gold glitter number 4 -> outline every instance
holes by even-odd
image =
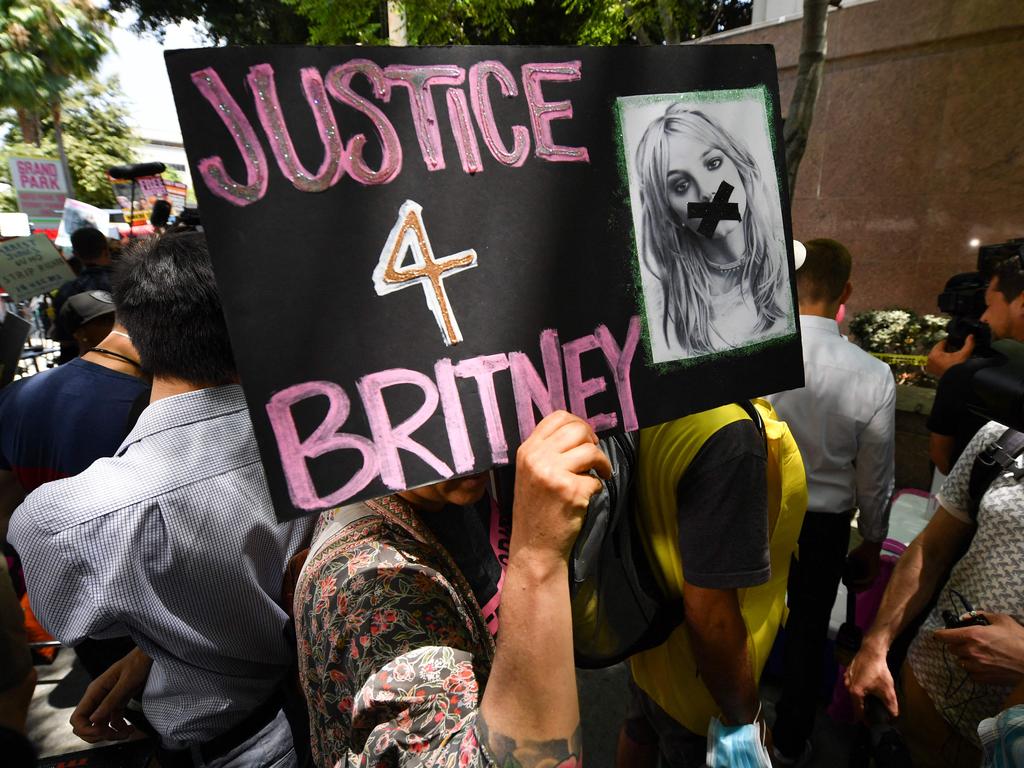
[[[435,260],[422,217],[422,205],[407,199],[400,208],[396,222],[387,239],[373,274],[373,280],[376,292],[379,296],[409,287],[418,283],[422,285],[427,303],[437,322],[447,347],[461,342],[463,338],[445,289],[444,279],[454,274],[477,266],[476,250],[469,249]],[[412,262],[403,266],[402,261],[407,251],[411,253]]]

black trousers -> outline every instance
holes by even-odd
[[[790,613],[785,629],[783,693],[776,707],[777,716],[773,732],[774,745],[787,756],[799,756],[813,729],[822,681],[822,666],[830,616],[844,568],[848,548],[851,517],[849,513],[807,512],[799,538],[799,559],[794,558],[789,575],[787,600]]]

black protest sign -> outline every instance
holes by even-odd
[[[6,311],[0,319],[0,388],[11,383],[18,368],[20,357],[31,330],[31,324],[11,311]]]
[[[802,369],[794,300],[791,243],[773,51],[763,46],[690,46],[649,48],[256,48],[169,52],[170,77],[239,368],[279,516],[285,517],[478,471],[508,461],[542,415],[566,407],[600,430],[635,429],[732,401],[802,385]]]

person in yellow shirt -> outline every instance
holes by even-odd
[[[686,619],[663,644],[631,658],[633,698],[619,737],[618,768],[654,765],[658,757],[670,768],[704,765],[707,733],[712,716],[729,725],[751,724],[759,719],[758,681],[783,615],[789,560],[796,544],[806,506],[806,483],[799,452],[788,430],[764,400],[751,406],[727,405],[640,431],[637,485],[638,529],[662,592],[671,598],[682,597]]]

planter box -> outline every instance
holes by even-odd
[[[926,424],[934,400],[935,390],[916,386],[896,386],[895,489],[908,488],[915,488],[927,491],[931,487],[932,469],[928,455],[929,433]]]

